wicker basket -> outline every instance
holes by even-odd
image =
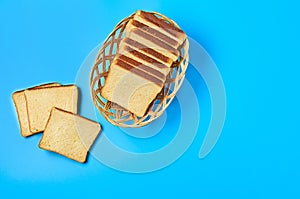
[[[168,75],[162,91],[157,96],[154,101],[150,104],[147,112],[143,117],[139,117],[125,109],[112,102],[107,100],[101,96],[100,92],[105,83],[105,80],[109,70],[110,65],[119,49],[118,47],[120,42],[124,36],[124,32],[126,25],[133,16],[134,14],[124,19],[119,23],[116,26],[104,42],[97,55],[96,60],[91,72],[90,81],[90,85],[93,102],[102,116],[112,124],[122,127],[140,127],[148,124],[160,116],[169,105],[175,96],[181,85],[184,79],[186,69],[187,69],[189,58],[188,53],[189,43],[187,39],[185,41],[179,48],[180,54],[178,61],[174,62]],[[178,26],[175,22],[159,13],[151,12],[153,14],[157,17],[162,19],[171,24],[178,27]]]

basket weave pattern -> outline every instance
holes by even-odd
[[[133,16],[134,14],[120,21],[104,42],[100,50],[99,51],[92,69],[90,79],[90,85],[93,102],[102,116],[112,124],[122,127],[140,127],[148,124],[160,116],[169,105],[175,96],[180,87],[183,82],[189,59],[188,52],[189,44],[187,38],[185,41],[179,48],[180,54],[178,61],[174,62],[168,75],[167,76],[166,81],[162,90],[150,105],[146,113],[143,117],[139,117],[116,104],[103,98],[100,92],[105,83],[106,76],[108,75],[109,67],[118,51],[120,42],[124,36],[125,32],[124,32],[126,25]],[[151,12],[157,17],[161,18],[172,25],[178,27],[176,23],[168,18],[158,13]]]

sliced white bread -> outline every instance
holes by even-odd
[[[115,66],[110,68],[110,76],[115,78],[107,78],[105,84],[106,86],[102,88],[103,97],[111,101],[115,102],[122,107],[127,109],[134,113],[138,116],[143,116],[147,109],[151,99],[154,99],[161,89],[161,87],[154,83],[134,73],[131,73],[122,68],[117,65],[113,65]],[[115,83],[115,79],[121,80]]]
[[[51,87],[34,89],[32,90],[25,90],[25,94],[27,109],[28,120],[29,124],[30,132],[34,133],[38,133],[44,131],[46,125],[50,115],[51,110],[54,106],[73,113],[77,113],[78,91],[77,87],[74,85],[69,85],[67,86]]]
[[[43,149],[58,153],[69,158],[82,163],[86,161],[87,154],[92,145],[100,132],[101,128],[100,124],[77,115],[57,108],[53,108],[52,110],[46,127],[41,140],[40,139],[39,147]]]
[[[20,131],[22,136],[25,137],[29,136],[33,134],[30,130],[29,126],[27,108],[26,103],[26,99],[24,93],[25,90],[14,92],[12,96],[14,104],[16,108],[17,116],[18,114],[18,119],[20,127]],[[36,86],[28,89],[32,90],[40,88],[51,87],[60,86],[60,84],[58,83],[48,83],[50,84],[45,84],[38,86]]]

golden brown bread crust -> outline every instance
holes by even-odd
[[[162,28],[171,34],[175,37],[180,37],[185,34],[182,30],[176,27],[171,25],[160,19],[156,17],[152,14],[144,11],[140,11],[140,16],[145,19],[150,21],[156,25]]]
[[[134,47],[135,47],[140,50],[147,55],[151,55],[158,59],[159,60],[166,63],[171,64],[172,62],[172,60],[164,55],[146,46],[141,43],[130,38],[125,38],[124,41],[125,44],[126,42],[129,46]]]

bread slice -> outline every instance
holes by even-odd
[[[111,64],[108,75],[105,80],[104,86],[101,91],[101,95],[106,99],[119,105],[140,117],[144,116],[149,106],[162,89],[173,62],[177,60],[180,53],[178,47],[183,44],[186,38],[186,34],[178,28],[171,25],[164,20],[155,16],[154,14],[142,11],[137,11],[127,24],[125,30],[125,36],[121,41],[119,45],[119,50]]]
[[[40,139],[39,148],[43,149],[58,153],[69,158],[82,163],[86,161],[87,154],[92,145],[100,132],[101,128],[100,124],[66,111],[57,108],[53,108],[49,119],[41,140]]]
[[[14,92],[12,96],[14,104],[16,108],[16,110],[18,117],[20,128],[21,134],[24,138],[25,137],[32,135],[32,133],[29,128],[28,117],[27,111],[26,100],[24,93],[25,90]],[[38,86],[36,86],[28,89],[32,90],[40,88],[51,87],[60,86],[60,84],[58,83],[48,83],[50,84],[45,84]]]
[[[75,85],[67,85],[69,86],[50,87],[31,90],[25,90],[25,95],[27,108],[27,112],[29,124],[30,131],[34,134],[34,133],[38,133],[44,131],[46,125],[50,115],[51,110],[54,106],[73,113],[77,113],[78,90]]]
[[[114,78],[107,78],[105,85],[106,85],[103,89],[103,96],[111,101],[115,102],[122,107],[124,107],[139,116],[143,116],[147,109],[149,104],[149,99],[154,99],[161,89],[162,87],[134,73],[130,73],[118,65],[114,65],[110,70],[110,76]],[[122,79],[121,83],[115,83],[116,79]]]

